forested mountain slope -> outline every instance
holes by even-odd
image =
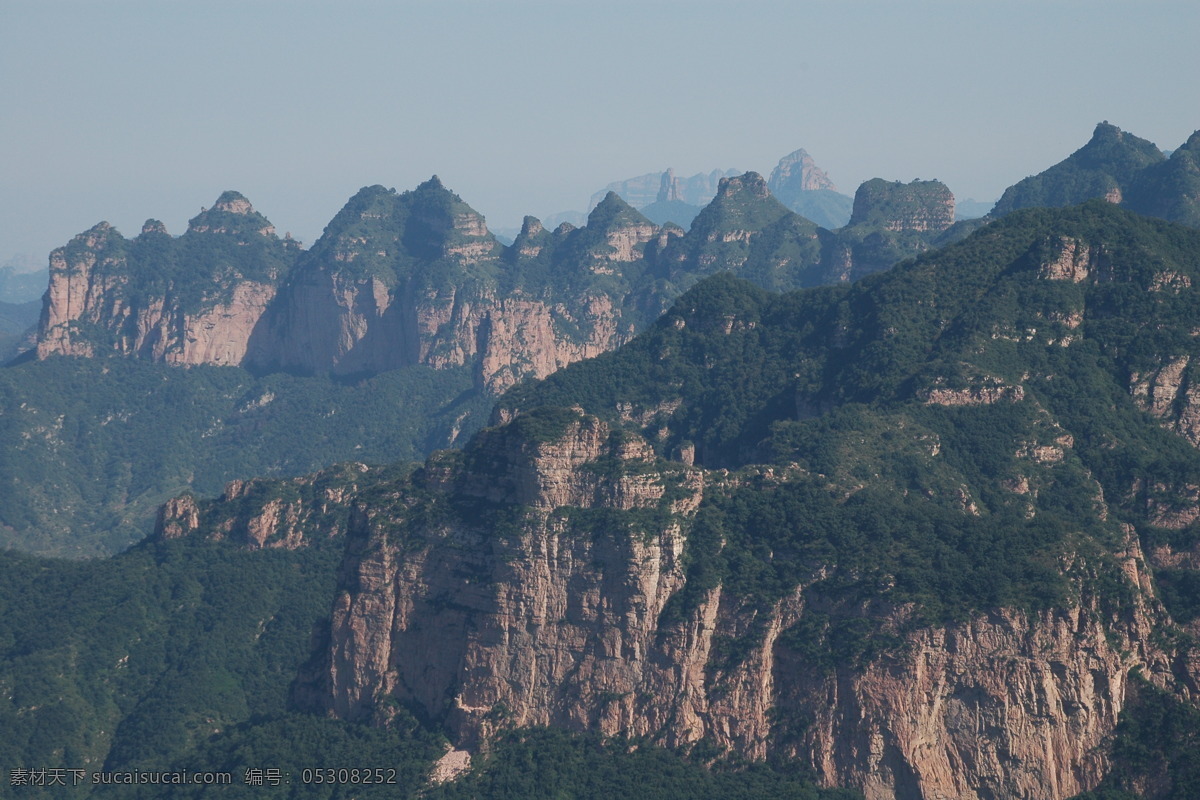
[[[1198,687],[1194,651],[1200,472],[1190,388],[1200,233],[1094,202],[1077,208],[1018,212],[947,248],[856,284],[775,295],[725,275],[692,288],[653,328],[619,350],[510,391],[498,405],[495,426],[479,433],[463,451],[437,454],[418,471],[356,496],[326,645],[300,675],[297,698],[307,708],[386,727],[398,705],[437,722],[459,748],[475,752],[508,728],[547,725],[803,765],[827,785],[853,787],[871,798],[927,796],[1065,798],[1108,781],[1160,780],[1164,796],[1184,797],[1197,776],[1185,759],[1132,768],[1112,743],[1119,722],[1138,696],[1193,703]],[[212,537],[223,516],[219,502],[165,516],[163,535]],[[267,534],[267,547],[297,539]]]
[[[212,496],[229,480],[302,474],[346,459],[379,463],[424,457],[481,427],[492,397],[527,377],[544,377],[566,364],[613,349],[650,324],[678,295],[706,275],[730,269],[773,289],[855,278],[929,247],[942,228],[911,230],[888,204],[889,184],[863,202],[863,218],[843,233],[831,233],[789,211],[770,196],[761,176],[723,179],[718,196],[691,232],[653,224],[614,194],[600,202],[584,227],[547,230],[531,217],[510,248],[497,242],[481,216],[434,178],[408,193],[368,186],[353,196],[310,249],[275,234],[274,226],[237,192],[226,192],[175,238],[153,219],[131,240],[103,222],[53,252],[36,351],[0,373],[5,415],[0,421],[0,544],[47,553],[88,555],[117,551],[148,533],[153,507],[187,487]]]
[[[445,739],[475,756],[480,771],[436,795],[495,797],[520,784],[519,767],[580,771],[577,782],[611,792],[619,774],[658,769],[720,796],[812,795],[777,771],[723,772],[748,758],[875,798],[962,797],[1064,798],[1093,789],[1182,799],[1198,785],[1195,758],[1147,733],[1153,724],[1188,736],[1199,689],[1194,641],[1200,619],[1200,471],[1193,380],[1200,233],[1095,202],[1069,209],[1019,211],[948,247],[850,285],[774,294],[726,274],[696,284],[658,322],[618,350],[510,390],[464,450],[437,453],[417,469],[369,470],[352,465],[307,479],[235,483],[221,500],[175,499],[163,509],[155,539],[118,558],[79,565],[13,557],[4,622],[7,745],[18,763],[210,768],[292,765],[347,751],[398,765],[413,792]],[[528,730],[539,725],[581,734],[633,737],[630,745]],[[186,703],[165,707],[159,693],[181,683],[197,688]],[[690,766],[652,745],[691,752]],[[715,758],[718,772],[693,771]]]

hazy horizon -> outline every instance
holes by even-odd
[[[1169,150],[1181,145],[1200,123],[1200,55],[1191,40],[1200,23],[1200,5],[1179,2],[1094,4],[1083,2],[816,2],[807,4],[680,2],[586,4],[578,2],[255,2],[194,4],[124,0],[107,2],[0,0],[5,25],[0,30],[0,263],[20,252],[38,258],[103,219],[131,237],[150,216],[164,221],[173,235],[226,188],[240,191],[278,227],[310,245],[355,190],[377,183],[405,191],[434,174],[498,228],[516,227],[523,216],[585,209],[589,197],[607,183],[672,167],[679,176],[731,168],[769,173],[780,156],[804,147],[846,195],[867,179],[942,179],[960,199],[993,200],[1008,186],[1079,149],[1102,119]]]

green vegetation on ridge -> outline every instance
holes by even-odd
[[[1152,143],[1104,122],[1097,126],[1089,142],[1066,159],[1038,174],[1026,178],[1006,190],[993,209],[990,215],[998,217],[1023,208],[1068,206],[1096,198],[1113,197],[1118,203],[1121,196],[1141,170],[1165,160],[1162,152]]]
[[[393,371],[353,384],[340,384],[324,377],[303,378],[280,374],[257,378],[240,368],[202,366],[182,369],[125,359],[54,358],[0,370],[0,440],[15,443],[0,450],[0,545],[60,555],[91,556],[120,550],[148,534],[157,505],[187,489],[214,496],[232,479],[259,476],[284,477],[312,472],[335,462],[352,460],[375,464],[420,459],[429,451],[450,441],[458,416],[471,410],[446,401],[472,389],[472,379],[466,369],[438,370],[420,366]]]
[[[310,655],[314,625],[328,616],[340,551],[337,545],[248,553],[225,544],[187,540],[147,543],[111,559],[68,563],[0,552],[0,764],[4,764],[5,797],[187,798],[212,796],[333,798],[342,796],[334,785],[300,787],[300,768],[397,768],[400,783],[361,797],[411,796],[440,750],[440,736],[413,726],[386,732],[295,713],[289,696],[298,671]],[[233,772],[233,787],[92,786],[91,773],[181,769]],[[77,787],[9,787],[12,769],[85,769],[89,780]],[[243,783],[246,768],[294,769],[291,785],[272,792]]]
[[[1200,234],[1096,202],[1065,210],[1030,210],[1009,216],[957,244],[848,286],[772,295],[728,275],[699,283],[647,332],[622,350],[566,368],[538,384],[515,387],[499,403],[510,412],[542,406],[574,406],[645,435],[665,457],[692,443],[698,464],[748,471],[728,495],[709,492],[688,541],[689,581],[671,613],[684,612],[718,582],[762,611],[831,564],[837,568],[804,592],[811,602],[834,617],[861,614],[872,604],[917,605],[918,621],[937,622],[1000,606],[1039,610],[1077,601],[1079,586],[1113,609],[1130,599],[1111,553],[1122,546],[1118,521],[1133,524],[1147,543],[1162,536],[1136,486],[1184,487],[1200,481],[1200,454],[1140,408],[1130,396],[1129,375],[1150,373],[1196,348],[1190,332],[1200,299],[1187,282],[1200,280]],[[1082,283],[1051,278],[1047,272],[1066,252],[1082,252],[1095,278]],[[752,477],[761,461],[790,472],[782,486]],[[1062,575],[1059,565],[1068,551],[1082,557],[1078,573]],[[1191,603],[1191,585],[1175,577],[1177,605]],[[1193,527],[1172,534],[1177,546],[1196,540]],[[1179,276],[1176,288],[1153,290],[1171,275]],[[1118,518],[1104,519],[1101,496]]]

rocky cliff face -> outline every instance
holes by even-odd
[[[273,227],[240,195],[229,193],[193,220],[186,235],[174,240],[153,220],[135,240],[127,240],[104,222],[51,254],[52,271],[38,336],[38,356],[122,354],[170,364],[217,364],[314,374],[362,375],[419,364],[440,368],[473,365],[479,388],[496,394],[527,376],[542,377],[566,364],[613,348],[650,320],[668,299],[657,299],[644,265],[646,247],[660,238],[660,230],[614,195],[594,211],[588,228],[547,232],[531,217],[516,246],[507,250],[489,233],[483,218],[434,179],[408,193],[370,186],[351,199],[311,250],[303,253],[292,241],[276,239]]]
[[[634,333],[628,323],[622,323],[619,310],[607,295],[594,295],[584,300],[584,308],[574,312],[564,304],[550,305],[541,301],[514,298],[497,301],[480,326],[480,347],[478,381],[489,393],[498,394],[527,377],[543,378],[570,363],[606,352]],[[556,332],[568,325],[580,335],[566,337]]]
[[[227,541],[249,550],[269,548],[296,549],[345,536],[350,504],[357,494],[395,477],[393,470],[369,467],[358,463],[348,463],[311,475],[289,480],[256,479],[230,481],[220,498],[204,500],[186,494],[172,499],[159,509],[153,537],[159,539],[172,539],[187,536],[201,536],[212,541]]]
[[[108,223],[102,222],[72,240],[71,245],[54,250],[50,256],[50,284],[45,296],[39,327],[37,352],[40,359],[55,354],[90,356],[94,350],[92,342],[81,336],[73,336],[83,322],[97,322],[106,298],[122,283],[118,277],[107,274],[111,268],[120,264],[117,255],[107,255],[109,240],[115,233]]]
[[[881,225],[885,230],[900,232],[941,232],[954,224],[954,198],[948,187],[938,181],[914,181],[908,184],[874,179],[861,185],[856,192],[850,225]]]
[[[153,219],[130,241],[103,222],[52,254],[52,272],[38,335],[37,356],[121,354],[169,364],[241,365],[261,372],[280,370],[301,374],[368,375],[412,365],[473,368],[479,390],[497,394],[527,377],[541,378],[569,363],[613,349],[657,317],[673,298],[705,274],[730,269],[773,290],[850,280],[885,267],[915,250],[912,242],[858,241],[881,227],[863,224],[848,238],[822,230],[775,200],[761,175],[721,177],[715,198],[687,234],[675,225],[657,226],[611,192],[596,206],[583,229],[563,225],[551,233],[530,217],[511,248],[502,246],[487,229],[484,219],[435,178],[403,194],[378,186],[364,188],[350,200],[308,252],[289,238],[277,239],[273,226],[236,192],[227,192],[175,239]],[[940,230],[933,213],[912,212],[887,222],[918,237]],[[666,218],[679,209],[686,182],[667,172],[660,183]],[[811,167],[802,182],[822,182]],[[807,170],[803,157],[791,167]]]
[[[860,787],[867,799],[896,797],[1013,798],[1066,798],[1095,787],[1108,770],[1104,746],[1126,701],[1128,671],[1134,667],[1167,670],[1166,660],[1150,645],[1151,616],[1143,610],[1121,620],[1101,620],[1094,606],[1037,615],[1000,611],[953,627],[922,630],[907,637],[905,656],[870,666],[860,675],[842,675],[793,689],[818,719],[792,753],[810,758],[828,784]],[[1140,556],[1130,558],[1129,572],[1148,582]]]
[[[629,265],[642,261],[645,246],[659,230],[617,198],[597,206],[586,229],[563,228],[548,234],[536,219],[529,218],[512,248],[504,249],[487,230],[484,219],[433,180],[404,195],[377,187],[360,191],[302,262],[273,312],[270,333],[252,353],[249,361],[261,367],[347,374],[378,372],[415,363],[439,368],[474,365],[479,387],[495,394],[527,376],[542,377],[567,363],[611,349],[631,335],[634,324],[623,307],[637,287],[629,284]],[[610,275],[618,284],[601,291],[593,284]]]
[[[442,367],[463,365],[474,353],[477,301],[489,293],[489,276],[501,247],[488,232],[480,216],[443,188],[436,178],[403,195],[379,186],[362,189],[333,220],[320,240],[305,254],[271,314],[266,334],[254,345],[248,363],[262,369],[282,369],[308,373],[358,374],[379,372],[418,362]]]
[[[215,205],[192,220],[185,236],[173,240],[159,221],[148,220],[139,237],[127,241],[107,223],[101,223],[50,254],[50,283],[44,298],[37,345],[39,359],[57,354],[85,356],[115,353],[176,365],[203,364],[236,365],[245,361],[250,341],[299,249],[289,241],[276,238],[273,226],[239,194],[226,191]]]
[[[646,441],[613,433],[596,418],[570,411],[565,417],[491,430],[463,457],[443,456],[428,462],[414,490],[398,489],[387,506],[359,503],[353,515],[341,589],[334,604],[330,650],[321,666],[305,677],[310,699],[338,716],[386,724],[391,702],[413,705],[448,727],[458,748],[477,750],[502,728],[544,725],[644,737],[673,746],[705,740],[754,760],[775,756],[810,763],[824,784],[858,788],[870,800],[897,798],[1065,798],[1094,786],[1106,772],[1105,744],[1125,703],[1127,673],[1138,666],[1148,675],[1169,675],[1168,657],[1150,643],[1159,612],[1136,538],[1129,538],[1119,561],[1133,601],[1116,612],[1086,592],[1076,607],[1036,613],[1000,609],[947,626],[915,625],[912,608],[872,607],[902,644],[866,664],[816,662],[793,644],[795,626],[813,612],[803,586],[762,610],[717,584],[683,615],[675,611],[688,578],[684,547],[701,501],[749,478],[656,460]],[[758,479],[786,481],[786,474],[768,471]]]

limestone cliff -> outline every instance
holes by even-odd
[[[111,268],[119,263],[118,256],[107,254],[110,236],[119,236],[108,223],[102,222],[75,238],[67,247],[57,249],[50,254],[50,284],[44,298],[37,347],[38,356],[43,358],[55,354],[91,356],[93,343],[82,336],[74,336],[83,321],[96,321],[105,298],[122,283],[119,278],[107,274]]]
[[[481,216],[434,178],[408,192],[368,186],[352,197],[309,250],[275,236],[274,227],[237,192],[228,192],[191,222],[185,235],[173,239],[162,224],[150,219],[139,236],[129,241],[104,222],[51,254],[51,275],[38,334],[37,357],[123,355],[171,364],[239,365],[261,372],[362,376],[414,365],[472,368],[479,391],[497,394],[528,377],[541,378],[565,365],[615,348],[655,319],[675,297],[704,275],[731,269],[770,289],[853,280],[927,246],[923,236],[937,227],[906,220],[900,227],[919,229],[913,242],[878,244],[858,227],[847,239],[791,212],[772,196],[761,175],[721,177],[713,202],[697,217],[689,234],[671,223],[659,227],[611,191],[596,206],[581,229],[563,225],[551,233],[530,217],[510,248],[498,243]],[[668,171],[661,182],[663,220],[698,210],[681,202],[683,184]]]
[[[104,222],[51,254],[51,274],[38,333],[37,356],[121,354],[170,364],[244,365],[260,371],[283,370],[307,374],[363,375],[418,364],[441,368],[471,365],[480,389],[496,394],[527,376],[542,377],[567,363],[612,349],[658,313],[669,298],[659,298],[646,271],[644,251],[661,231],[614,195],[594,210],[588,227],[547,232],[531,217],[516,246],[507,250],[490,234],[482,217],[433,178],[410,193],[369,186],[353,197],[310,251],[275,237],[274,229],[240,194],[229,192],[191,221],[187,233],[176,239],[158,221],[148,220],[141,235],[130,241]]]
[[[358,374],[379,372],[418,362],[439,366],[463,365],[474,353],[478,301],[489,294],[489,281],[501,248],[487,230],[481,217],[444,188],[436,178],[403,195],[378,186],[362,189],[343,208],[297,266],[293,279],[281,292],[262,337],[255,342],[247,363],[261,369],[281,369],[308,373]]]
[[[645,247],[659,229],[614,196],[595,209],[586,228],[547,232],[531,217],[511,248],[503,248],[490,233],[481,217],[435,179],[406,194],[371,186],[355,196],[304,258],[270,314],[268,331],[249,353],[249,363],[260,368],[336,374],[374,373],[416,363],[440,368],[473,364],[480,388],[495,394],[528,376],[542,377],[566,364],[615,347],[646,321],[625,306],[646,301],[637,282]]]
[[[1002,610],[951,627],[922,630],[907,637],[905,655],[869,666],[862,674],[850,676],[840,669],[837,675],[791,691],[818,718],[792,753],[810,759],[827,783],[860,787],[866,797],[1066,798],[1094,787],[1108,770],[1105,745],[1126,702],[1128,673],[1134,666],[1161,672],[1168,670],[1167,660],[1150,645],[1151,616],[1142,609],[1123,619],[1105,619],[1091,604],[1081,608],[1031,615]],[[1128,561],[1130,573],[1149,583],[1139,554]]]
[[[404,473],[404,468],[371,468],[363,464],[349,463],[330,468],[319,473],[288,480],[257,479],[231,481],[219,498],[204,500],[186,494],[172,499],[159,508],[153,539],[171,539],[189,536],[201,536],[213,541],[228,541],[248,550],[268,548],[296,549],[345,536],[350,503],[357,494]]]
[[[937,181],[914,181],[908,184],[874,179],[861,185],[856,192],[850,225],[878,225],[889,231],[904,232],[941,232],[954,224],[954,196],[945,185]]]
[[[177,240],[170,237],[160,222],[148,220],[139,236],[129,241],[107,223],[99,224],[51,253],[49,282],[38,330],[37,354],[40,359],[56,354],[86,356],[116,353],[165,363],[237,365],[244,361],[253,334],[299,249],[293,242],[276,238],[273,227],[237,192],[225,192],[212,207],[191,220],[188,231]]]
[[[680,603],[689,579],[686,544],[703,499],[749,481],[787,482],[787,471],[734,475],[656,460],[647,442],[614,432],[597,418],[563,410],[486,432],[465,455],[446,454],[429,461],[411,489],[396,487],[386,504],[358,502],[353,513],[342,581],[334,606],[328,654],[302,682],[310,701],[339,716],[386,724],[391,704],[397,701],[445,724],[458,748],[477,749],[503,728],[543,725],[643,737],[677,747],[703,739],[754,760],[775,756],[809,763],[824,784],[858,788],[870,800],[893,798],[1065,798],[1096,785],[1107,769],[1106,742],[1125,703],[1128,672],[1136,667],[1163,683],[1170,681],[1170,657],[1152,644],[1151,629],[1162,616],[1135,536],[1117,558],[1132,600],[1115,609],[1080,584],[1078,605],[1033,613],[1000,608],[948,625],[922,625],[911,607],[877,601],[868,607],[897,643],[877,658],[829,664],[795,643],[800,623],[841,613],[797,588],[764,609],[718,583],[704,590],[690,609]],[[1082,581],[1082,555],[1062,567]],[[811,581],[821,580],[828,566],[814,568]]]

